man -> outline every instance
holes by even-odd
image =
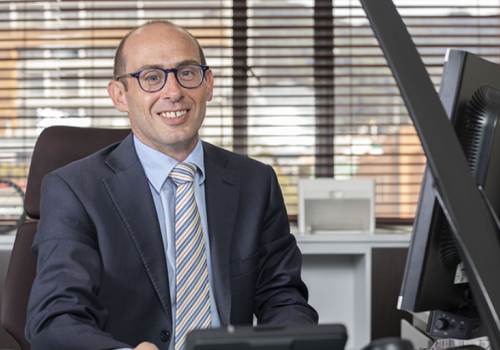
[[[115,80],[109,83],[108,92],[116,108],[129,114],[133,133],[122,142],[108,147],[85,159],[69,165],[45,177],[42,188],[41,216],[32,251],[38,255],[37,272],[29,302],[26,336],[34,349],[183,349],[185,335],[190,329],[252,323],[254,313],[259,323],[317,323],[317,314],[307,303],[307,291],[300,277],[301,258],[294,237],[290,234],[287,215],[276,176],[271,167],[202,142],[198,134],[205,115],[207,101],[212,100],[213,72],[206,67],[202,51],[196,40],[184,30],[168,22],[151,22],[137,29],[122,40],[115,61]],[[197,271],[183,272],[179,258],[182,216],[190,214],[188,221],[198,228],[185,231],[197,239],[196,264],[190,261],[186,265]],[[181,186],[175,177],[179,169],[190,174],[189,210],[184,211]],[[182,291],[192,288],[197,299],[185,307]],[[183,277],[190,283],[200,276],[196,286],[183,287]],[[197,313],[195,320],[185,318],[186,314]]]

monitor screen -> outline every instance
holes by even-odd
[[[337,324],[324,324],[322,325],[266,325],[254,327],[250,326],[231,326],[220,328],[197,330],[192,331],[187,335],[186,344],[186,350],[265,350],[269,349],[278,350],[343,350],[347,339],[346,329],[343,325]]]
[[[500,280],[497,275],[500,264],[500,226],[493,210],[495,199],[487,200],[487,196],[478,184],[478,177],[473,174],[455,126],[449,119],[454,110],[463,110],[464,106],[476,104],[471,95],[465,97],[460,91],[477,91],[483,86],[494,88],[486,93],[477,93],[488,97],[495,96],[500,76],[497,65],[487,63],[469,66],[469,61],[476,61],[472,56],[465,54],[460,72],[447,88],[444,79],[442,85],[441,102],[425,66],[400,15],[391,0],[360,0],[391,69],[416,130],[427,158],[428,172],[432,174],[432,180],[427,173],[424,185],[433,189],[451,227],[452,241],[458,248],[458,254],[465,266],[473,299],[493,349],[500,349]],[[413,295],[414,300],[420,299],[420,286],[429,282],[424,267],[429,255],[435,255],[437,249],[428,247],[438,240],[430,239],[429,230],[419,229],[421,213],[432,223],[436,222],[432,215],[435,202],[421,200],[413,234],[400,306],[406,309],[406,297]],[[437,320],[436,327],[448,327],[444,318],[450,316],[445,311]],[[495,114],[496,107],[486,102],[487,114]],[[454,319],[455,329],[464,330],[461,319]],[[452,57],[451,52],[445,67],[445,76],[451,67]],[[429,287],[436,293],[440,293],[440,284]],[[494,155],[487,162],[490,168],[492,163],[498,161]],[[432,274],[440,274],[440,269],[426,271]],[[476,330],[475,318],[468,323]],[[472,126],[471,130],[482,124],[481,120]],[[484,110],[480,102],[475,110]],[[481,132],[478,138],[483,139],[486,134]],[[459,300],[463,299],[463,293],[459,292]],[[449,293],[446,300],[454,298]],[[423,254],[427,257],[419,258]],[[437,298],[434,293],[432,299]]]
[[[497,120],[500,116],[500,66],[465,51],[449,50],[446,57],[440,90],[440,99],[454,128],[471,170],[477,182],[482,188],[491,208],[496,214],[500,216],[500,124]],[[408,258],[399,303],[399,309],[416,312],[438,310],[471,315],[474,305],[467,275],[458,253],[450,226],[436,198],[433,186],[433,178],[430,171],[426,169],[423,180]]]

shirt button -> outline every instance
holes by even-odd
[[[168,331],[164,330],[163,330],[160,335],[161,340],[164,342],[168,342],[170,338],[170,333]]]

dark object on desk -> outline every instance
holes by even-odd
[[[2,297],[1,320],[2,325],[7,332],[12,335],[23,350],[30,350],[30,345],[24,336],[28,300],[36,269],[36,257],[31,251],[32,244],[40,214],[39,208],[42,178],[47,174],[69,163],[85,157],[111,144],[122,140],[130,133],[130,129],[105,129],[56,126],[45,129],[40,135],[33,150],[24,205],[27,215],[34,220],[26,221],[20,226],[17,232],[9,265]]]
[[[469,309],[461,310],[458,315],[448,311],[436,310],[430,313],[426,331],[430,335],[436,337],[458,339],[470,339],[480,337],[486,335],[486,332],[480,319],[479,315],[475,309],[467,308]]]
[[[361,0],[374,32],[387,59],[420,139],[427,158],[427,163],[434,182],[431,186],[450,225],[460,258],[464,263],[468,273],[472,294],[493,349],[500,350],[500,280],[497,275],[500,264],[500,230],[493,210],[482,190],[474,178],[457,136],[435,91],[434,86],[407,29],[391,0]]]
[[[398,338],[384,338],[378,339],[373,341],[368,345],[361,350],[414,350],[412,343],[407,340],[405,340]]]
[[[254,327],[250,326],[229,326],[224,328],[220,328],[200,330],[194,330],[187,335],[186,344],[186,350],[293,350],[343,350],[347,339],[347,334],[346,329],[343,325],[337,324],[329,325],[297,325],[267,326],[268,325]]]

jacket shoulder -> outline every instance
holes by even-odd
[[[98,169],[109,169],[105,162],[108,157],[122,142],[117,142],[83,158],[76,160],[65,165],[51,172],[62,177],[65,177],[72,174],[86,174],[88,175],[97,173],[101,173],[101,171],[95,171]]]
[[[255,170],[262,171],[266,170],[269,166],[257,160],[251,158],[247,156],[241,155],[236,153],[219,147],[203,141],[203,146],[205,154],[205,157],[216,163],[221,166],[230,169],[234,169],[238,170],[245,169],[251,169]]]

